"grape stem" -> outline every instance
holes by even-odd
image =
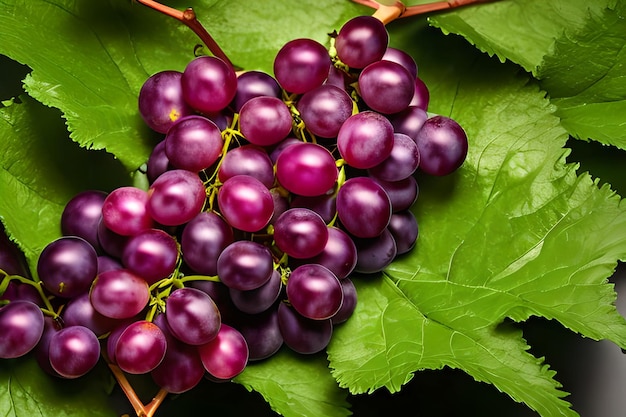
[[[213,55],[223,60],[229,66],[234,69],[234,67],[230,60],[214,39],[204,27],[197,18],[194,10],[190,7],[182,11],[175,9],[152,0],[135,0],[139,3],[150,8],[173,18],[181,22],[191,29],[209,49]]]
[[[354,2],[375,9],[373,16],[379,19],[386,25],[396,19],[401,18],[419,15],[476,4],[481,3],[491,2],[496,0],[458,0],[440,1],[424,4],[409,6],[405,6],[401,1],[397,1],[392,5],[384,5],[374,0],[351,0]]]

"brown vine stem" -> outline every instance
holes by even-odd
[[[386,25],[395,19],[419,15],[481,3],[491,2],[497,0],[461,0],[439,1],[420,5],[406,6],[400,1],[396,1],[393,5],[385,5],[373,0],[351,0],[354,2],[375,9],[373,16],[379,19]]]
[[[213,55],[221,59],[232,68],[234,68],[233,64],[217,43],[196,17],[194,10],[190,7],[183,11],[178,10],[162,4],[156,1],[150,0],[135,0],[139,3],[145,6],[171,17],[181,22],[190,28],[208,48]]]

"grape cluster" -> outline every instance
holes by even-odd
[[[88,373],[102,355],[127,374],[149,374],[160,387],[176,394],[191,389],[203,378],[229,380],[241,372],[249,362],[269,358],[284,345],[304,355],[319,352],[328,345],[334,328],[349,318],[358,302],[352,273],[371,274],[382,270],[397,256],[414,248],[419,228],[410,208],[418,196],[417,171],[440,176],[452,173],[465,161],[468,144],[464,130],[453,119],[427,113],[430,92],[418,76],[416,62],[405,52],[388,46],[389,36],[384,25],[372,16],[353,18],[330,37],[330,48],[310,39],[293,39],[279,50],[274,61],[274,76],[256,70],[239,73],[214,56],[198,56],[181,71],[165,70],[146,79],[138,98],[138,109],[146,125],[163,136],[146,163],[148,190],[129,185],[106,192],[90,190],[78,194],[66,204],[61,220],[62,237],[45,246],[36,265],[40,285],[29,285],[19,272],[5,270],[3,297],[8,302],[0,311],[0,357],[13,358],[34,350],[42,367],[54,375],[72,379]]]

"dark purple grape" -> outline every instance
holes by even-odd
[[[138,103],[139,111],[145,123],[152,129],[160,133],[167,133],[168,129],[180,118],[194,113],[194,111],[186,102],[183,97],[181,83],[182,73],[178,71],[168,70],[156,73],[147,79],[142,86],[139,94]]]
[[[49,345],[51,337],[62,328],[61,320],[55,319],[49,316],[44,316],[44,328],[40,340],[33,350],[35,358],[40,368],[50,375],[60,377],[60,376],[51,366],[49,358]]]
[[[129,236],[150,228],[154,227],[154,221],[148,212],[146,205],[148,201],[148,192],[139,188],[131,186],[126,186],[115,189],[108,194],[104,202],[102,209],[102,219],[106,227],[118,235]]]
[[[117,341],[115,351],[115,356],[116,364],[125,372],[132,374],[143,374],[151,371],[159,365],[165,356],[167,346],[166,337],[158,326],[153,323],[143,320],[128,325],[120,335]]]
[[[166,141],[162,140],[156,144],[151,153],[148,159],[147,163],[146,174],[148,178],[149,183],[151,184],[164,172],[173,168],[171,165],[169,160],[165,151],[165,142]]]
[[[149,288],[146,281],[130,271],[125,269],[104,272],[98,275],[94,281],[90,291],[90,300],[95,309],[101,314],[107,317],[118,319],[124,319],[133,317],[142,311],[147,304],[150,298]]]
[[[237,91],[234,99],[233,106],[235,111],[239,112],[241,108],[249,99],[260,96],[269,96],[279,98],[281,98],[281,88],[277,81],[269,74],[259,71],[253,71],[244,72],[238,76],[237,85]]]
[[[237,175],[226,180],[220,188],[217,196],[218,204],[221,213],[229,224],[233,227],[240,230],[248,232],[255,232],[260,230],[268,224],[273,214],[274,203],[272,197],[268,188],[255,178],[247,175]]]
[[[217,260],[222,251],[231,243],[234,241],[234,235],[232,227],[219,215],[212,211],[210,212],[201,212],[193,219],[185,225],[181,237],[181,248],[183,260],[194,272],[205,275],[212,276],[217,275]]]
[[[123,251],[122,260],[124,266],[151,284],[167,277],[174,272],[177,265],[178,257],[178,246],[175,238],[164,231],[159,229],[148,229],[133,236],[129,239]]]
[[[271,160],[273,164],[275,164],[280,154],[286,148],[294,144],[303,143],[302,140],[293,136],[289,136],[275,145],[269,154]]]
[[[430,96],[429,90],[427,86],[421,78],[417,77],[415,81],[414,95],[410,103],[410,106],[415,106],[421,108],[425,111],[427,111],[429,106]]]
[[[454,120],[448,117],[442,116],[433,116],[426,121],[415,139],[418,146],[421,158],[420,169],[424,172],[431,175],[442,176],[450,174],[459,168],[463,163],[466,157],[468,150],[468,142],[466,133],[460,125]]]
[[[120,321],[112,330],[109,334],[106,339],[106,356],[109,361],[116,364],[116,352],[117,342],[120,336],[127,327],[135,321],[133,319],[129,319]]]
[[[335,46],[339,59],[351,68],[361,69],[372,63],[381,59],[384,55],[388,45],[389,36],[384,24],[378,19],[372,16],[363,15],[355,17],[346,22],[341,28],[335,40]]]
[[[346,91],[340,88],[330,84],[325,84],[305,93],[297,102],[297,109],[308,130],[315,135],[324,138],[332,138],[336,137],[342,124],[352,115],[353,107],[353,101]]]
[[[339,310],[331,319],[334,325],[342,323],[348,320],[353,313],[356,307],[357,301],[357,293],[356,288],[352,280],[348,278],[341,280],[342,289],[343,293],[343,302],[341,307]]]
[[[242,372],[245,368],[248,362],[249,350],[245,339],[241,333],[233,327],[223,324],[215,338],[209,342],[198,347],[198,351],[203,365],[207,372],[212,376],[221,380],[227,380],[231,379]]]
[[[274,270],[272,254],[267,247],[257,242],[242,240],[233,243],[226,247],[218,259],[217,268],[218,275],[221,281],[230,288],[242,291],[252,290],[258,288],[270,280]]]
[[[168,171],[159,176],[150,187],[149,192],[149,198],[146,205],[149,214],[154,220],[162,225],[171,226],[177,226],[188,222],[201,212],[206,198],[206,190],[202,181],[197,174],[185,170],[178,169]]]
[[[391,61],[382,60],[373,63],[364,68],[359,75],[359,92],[361,97],[367,106],[371,109],[384,114],[393,114],[405,110],[409,105],[414,95],[415,80],[408,71],[401,65]]]
[[[274,177],[273,164],[266,150],[260,146],[248,144],[229,150],[221,161],[218,171],[218,178],[223,184],[227,179],[237,175],[248,175],[257,179],[269,189],[274,185]]]
[[[270,308],[278,298],[281,293],[283,287],[280,273],[276,270],[274,270],[269,280],[259,287],[251,290],[243,291],[232,288],[229,289],[230,298],[237,309],[248,314],[258,314]]]
[[[387,226],[389,222],[392,211],[391,204],[389,197],[382,187],[369,177],[354,177],[347,180],[340,188],[337,195],[337,212],[341,223],[350,234],[362,238],[368,238],[380,235]]]
[[[335,194],[326,194],[315,196],[308,196],[294,195],[290,203],[290,207],[294,208],[298,207],[305,208],[312,210],[321,216],[324,222],[328,224],[332,221],[336,214],[336,201]]]
[[[24,277],[30,277],[30,272],[29,272],[25,256],[16,243],[8,238],[4,226],[0,221],[0,269],[9,275],[18,275]]]
[[[108,255],[115,258],[121,258],[124,247],[130,236],[127,236],[116,233],[107,227],[106,226],[102,218],[98,226],[98,240],[103,251]]]
[[[9,281],[4,291],[0,296],[0,300],[13,301],[29,301],[41,307],[45,305],[40,294],[33,285],[17,281]]]
[[[332,272],[340,279],[344,279],[354,270],[357,260],[357,256],[356,247],[351,237],[344,231],[336,227],[328,227],[328,240],[322,252],[318,255],[306,261],[309,263],[319,264],[327,268]]]
[[[390,231],[386,228],[380,235],[372,238],[355,239],[355,244],[357,248],[357,263],[355,269],[356,272],[368,274],[382,271],[385,268],[393,261],[397,254],[397,249],[395,241]]]
[[[239,114],[240,131],[250,143],[261,146],[268,146],[277,144],[287,137],[291,131],[292,127],[292,118],[290,110],[284,102],[279,98],[268,96],[260,96],[248,100],[242,107]]]
[[[122,263],[118,260],[108,255],[99,255],[98,258],[98,274],[107,271],[111,270],[122,269],[123,267]]]
[[[272,216],[269,223],[273,225],[278,217],[283,213],[289,208],[289,202],[288,197],[284,191],[280,187],[275,187],[269,190],[272,197],[274,209]]]
[[[44,328],[44,317],[42,312],[37,305],[29,301],[18,300],[11,302],[0,309],[0,344],[0,358],[4,359],[21,357],[32,350],[38,343],[42,335]]]
[[[392,214],[389,226],[388,227],[396,243],[397,249],[397,254],[403,254],[409,252],[415,245],[418,235],[418,226],[417,221],[413,213],[407,209],[403,211]]]
[[[84,293],[70,300],[62,311],[62,318],[65,326],[73,326],[78,325],[86,327],[93,331],[99,337],[109,332],[118,325],[118,320],[107,317],[97,312],[91,303],[89,293]]]
[[[290,304],[298,313],[310,319],[319,320],[324,320],[330,318],[338,312],[343,302],[343,294],[339,280],[328,268],[318,264],[305,264],[294,269],[290,274],[286,288],[286,293]]]
[[[185,287],[174,290],[166,300],[165,316],[171,333],[179,340],[190,345],[201,345],[207,343],[217,336],[221,323],[220,313],[215,303],[207,293],[194,288]]]
[[[391,155],[394,141],[394,136],[393,127],[387,118],[380,114],[372,111],[365,111],[356,114],[347,119],[340,129],[337,139],[337,145],[341,156],[347,164],[355,168],[364,169],[370,168],[379,164]]]
[[[346,89],[346,80],[347,76],[345,72],[338,68],[333,65],[330,68],[328,76],[325,84],[333,85],[345,91]]]
[[[236,327],[242,334],[246,340],[249,350],[249,361],[256,361],[268,358],[276,353],[283,344],[283,340],[278,323],[278,315],[277,308],[273,307],[259,314],[249,315],[242,315]]]
[[[40,254],[37,264],[37,273],[45,288],[53,294],[65,298],[71,298],[88,291],[91,284],[97,273],[97,254],[94,248],[85,240],[79,237],[71,236],[66,236],[57,239],[47,245]]]
[[[408,209],[413,205],[417,198],[419,193],[419,187],[414,177],[411,176],[403,180],[390,182],[372,178],[376,182],[383,188],[390,198],[393,213]]]
[[[386,181],[399,181],[407,178],[413,175],[420,163],[420,157],[419,150],[415,141],[405,134],[399,133],[394,133],[394,145],[390,156],[381,163],[373,167],[368,170],[369,175]]]
[[[418,70],[417,65],[414,59],[406,52],[396,48],[388,47],[383,55],[382,60],[391,61],[399,64],[405,68],[411,75],[412,79],[416,78],[418,74]]]
[[[286,189],[295,194],[306,196],[316,196],[324,194],[333,188],[338,177],[338,170],[333,156],[327,149],[320,145],[312,143],[303,143],[295,144],[284,149],[279,156],[276,163],[276,177],[279,183]]]
[[[397,114],[390,116],[389,119],[396,133],[402,133],[407,135],[414,140],[425,122],[428,118],[428,115],[425,110],[417,106],[409,106],[407,109]]]
[[[102,215],[102,209],[107,193],[103,191],[93,190],[88,190],[79,193],[72,197],[65,206],[61,216],[61,230],[63,235],[68,236],[77,236],[83,238],[93,246],[97,251],[101,249],[98,239],[98,228]]]
[[[235,96],[237,89],[237,77],[233,68],[217,57],[209,56],[200,56],[189,62],[186,67],[181,78],[182,92],[185,101],[192,107],[198,111],[204,113],[209,113],[221,111],[228,106]]]
[[[305,208],[291,208],[283,213],[276,221],[274,225],[274,240],[277,247],[289,256],[300,259],[305,258],[309,258],[318,255],[325,247],[328,237],[328,229],[324,221],[320,215],[309,209]]]
[[[278,310],[278,318],[279,326],[284,343],[291,349],[302,354],[313,354],[321,351],[326,348],[332,336],[333,328],[331,319],[321,320],[314,320],[306,318],[298,313],[291,307],[284,303],[280,303]]]
[[[52,335],[49,344],[49,353],[50,363],[53,369],[60,375],[65,378],[71,379],[80,377],[86,374],[95,367],[100,357],[100,344],[95,334],[87,328],[82,326],[70,326],[62,329]]]
[[[289,41],[281,48],[275,57],[273,67],[275,77],[284,90],[296,94],[303,94],[321,85],[327,78],[331,64],[331,60],[328,51],[325,46],[312,39],[301,38]]]
[[[180,120],[170,128],[165,138],[165,153],[169,162],[173,167],[190,171],[196,173],[209,167],[215,163],[221,154],[224,143],[220,130],[214,122],[203,116],[195,115],[193,116],[188,116]]]

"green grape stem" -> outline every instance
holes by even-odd
[[[0,282],[0,295],[4,294],[8,286],[11,281],[17,281],[24,284],[30,285],[36,289],[39,295],[45,306],[45,308],[40,308],[42,312],[46,315],[56,319],[59,317],[60,312],[56,312],[50,301],[44,292],[40,281],[35,281],[31,279],[17,275],[11,275],[7,274],[4,270],[0,269],[0,275],[3,275],[2,279]]]

